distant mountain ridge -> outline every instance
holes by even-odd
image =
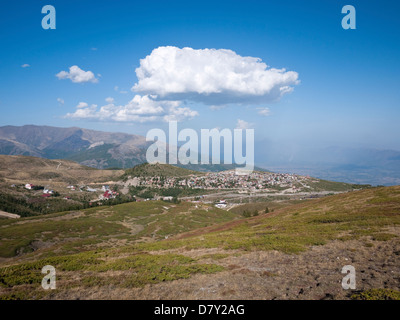
[[[64,128],[47,126],[26,125],[22,126],[6,126],[0,127],[0,154],[7,155],[21,155],[38,157],[50,159],[62,159],[71,160],[87,166],[99,169],[116,168],[127,169],[146,162],[146,151],[148,147],[152,142],[147,142],[143,136],[123,133],[114,133],[84,129],[76,127]],[[233,169],[239,166],[232,164],[191,164],[183,165],[178,163],[177,166],[190,170],[205,172],[215,172]],[[254,170],[268,171],[265,169],[255,167]]]
[[[149,143],[145,141],[145,137],[137,135],[122,133],[113,133],[84,129],[76,127],[64,128],[45,126],[26,125],[24,126],[8,126],[0,127],[0,154],[9,155],[22,155],[39,157],[51,159],[64,159],[73,160],[85,165],[100,169],[113,167],[128,168],[146,161],[145,156],[145,152]]]

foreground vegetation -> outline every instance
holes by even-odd
[[[127,203],[114,206],[103,206],[75,212],[64,212],[26,218],[21,221],[9,220],[0,220],[0,257],[12,257],[19,254],[33,252],[38,246],[48,248],[40,251],[42,255],[52,255],[56,249],[58,253],[68,254],[96,248],[100,245],[104,247],[111,247],[118,243],[135,243],[139,241],[153,241],[163,239],[179,233],[239,218],[240,215],[212,207],[196,205],[187,202],[176,205],[172,203],[161,201],[138,202]],[[36,252],[32,256],[36,258]]]
[[[400,300],[400,291],[388,289],[369,289],[371,290],[366,290],[362,292],[351,295],[351,299],[356,300]]]
[[[0,255],[11,257],[30,247],[36,239],[52,245],[18,257],[23,260],[6,260],[0,270],[0,295],[6,299],[44,298],[51,293],[41,290],[39,283],[43,276],[40,271],[45,264],[53,265],[59,272],[56,277],[61,282],[57,289],[61,291],[76,287],[105,286],[111,285],[123,288],[138,287],[154,283],[185,278],[197,273],[211,273],[223,271],[224,267],[219,263],[221,256],[210,256],[209,263],[200,262],[184,254],[189,250],[207,248],[216,248],[224,252],[223,259],[228,251],[242,254],[247,252],[275,250],[290,254],[300,253],[310,247],[323,245],[332,240],[346,241],[358,239],[367,247],[374,241],[386,241],[398,238],[390,229],[400,224],[400,187],[374,188],[326,197],[283,207],[270,207],[272,212],[266,213],[260,208],[259,215],[244,219],[239,212],[230,212],[206,206],[195,205],[191,203],[171,204],[160,201],[124,204],[112,207],[87,209],[74,216],[70,212],[23,219],[21,223],[13,221],[0,221],[0,236],[3,241],[0,247]],[[384,297],[378,292],[366,293],[355,298]],[[396,298],[397,292],[384,294]]]
[[[200,273],[204,274],[222,271],[223,267],[213,264],[199,264],[193,259],[180,255],[171,254],[155,255],[140,252],[122,257],[118,250],[98,250],[93,252],[87,252],[74,255],[55,257],[0,269],[0,286],[4,288],[5,294],[0,295],[0,299],[34,299],[43,298],[46,293],[41,287],[42,277],[41,270],[43,266],[50,265],[55,266],[57,271],[57,291],[64,291],[83,286],[87,287],[112,285],[126,288],[139,287],[149,284],[186,278],[193,274]],[[113,277],[109,276],[109,272],[114,272]]]

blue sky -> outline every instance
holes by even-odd
[[[75,107],[81,102],[100,107],[108,104],[105,98],[113,98],[113,105],[125,107],[136,95],[157,94],[159,99],[171,101],[171,97],[160,97],[160,88],[167,84],[159,83],[156,91],[134,92],[130,89],[139,82],[135,69],[140,67],[140,60],[152,54],[154,49],[168,46],[180,49],[187,47],[195,50],[216,49],[211,57],[222,49],[231,50],[239,62],[241,57],[259,58],[270,67],[298,73],[299,84],[289,83],[293,90],[274,102],[267,94],[256,102],[246,98],[234,103],[238,93],[229,91],[225,97],[232,99],[230,103],[213,105],[204,100],[204,95],[197,95],[199,99],[192,99],[193,95],[190,91],[179,96],[179,107],[193,117],[185,116],[179,124],[179,128],[236,128],[239,120],[255,130],[256,141],[318,146],[368,147],[400,150],[399,120],[400,116],[399,64],[400,48],[400,4],[392,1],[341,1],[337,0],[319,1],[62,1],[14,1],[4,0],[0,12],[0,107],[2,111],[0,125],[18,125],[31,124],[68,127],[75,126],[106,131],[119,131],[145,135],[150,128],[167,128],[167,123],[160,118],[150,121],[119,121],[114,118],[67,117],[79,110]],[[78,66],[82,71],[91,72],[98,82],[75,82],[55,76],[62,71],[68,72],[71,66]],[[344,30],[341,26],[342,17],[341,8],[349,3],[356,8],[357,30]],[[56,8],[56,30],[45,30],[40,26],[43,15],[40,10],[47,3]],[[167,101],[161,108],[171,108]],[[150,108],[148,103],[139,107]],[[259,113],[267,108],[270,112]]]

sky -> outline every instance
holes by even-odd
[[[399,64],[400,50],[400,3],[393,1],[346,0],[306,1],[216,1],[74,1],[2,0],[0,14],[0,126],[28,124],[83,128],[145,135],[152,128],[167,129],[169,120],[177,120],[179,129],[254,128],[256,141],[286,145],[362,147],[400,150],[399,120],[400,116]],[[56,29],[42,29],[42,7],[48,4],[54,6],[56,13]],[[343,5],[353,5],[356,10],[356,29],[343,29],[341,22],[345,14],[341,13]]]

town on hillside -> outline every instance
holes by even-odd
[[[266,191],[270,190],[273,191],[286,189],[291,192],[296,192],[301,190],[305,191],[310,188],[309,182],[318,182],[318,180],[305,176],[283,173],[259,172],[253,172],[247,175],[239,175],[233,170],[219,172],[210,172],[203,175],[190,175],[187,177],[165,177],[161,176],[145,177],[136,177],[128,179],[124,184],[128,186],[138,186],[156,188],[187,188],[211,190],[214,189],[235,189],[241,192],[255,192],[258,190]]]

